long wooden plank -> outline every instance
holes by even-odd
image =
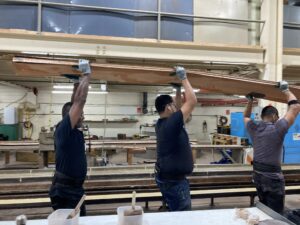
[[[286,103],[286,98],[276,87],[276,82],[245,78],[206,72],[194,70],[187,70],[189,79],[193,87],[217,92],[226,94],[245,95],[251,92],[261,93],[265,95],[265,99]],[[172,68],[141,66],[110,64],[105,64],[91,63],[92,71],[92,78],[102,80],[127,84],[133,84],[164,85],[172,83],[178,83],[178,79],[170,76]],[[61,76],[63,74],[79,74],[72,66],[77,65],[77,61],[73,60],[42,59],[31,58],[13,57],[13,63],[16,70],[16,74],[21,76],[36,77]],[[291,86],[290,89],[300,99],[300,86]]]

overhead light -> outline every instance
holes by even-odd
[[[234,97],[241,98],[245,98],[245,96],[241,95],[233,95]]]
[[[71,85],[53,85],[53,88],[56,89],[73,89],[73,86]],[[91,86],[89,86],[89,89],[91,89]]]
[[[90,91],[87,93],[92,94],[108,94],[108,92],[106,91]]]
[[[55,94],[70,94],[74,93],[72,91],[60,90],[53,90],[52,93]],[[89,91],[88,94],[108,94],[108,92],[106,91]]]
[[[170,94],[171,97],[175,97],[177,95],[175,94]]]
[[[193,89],[193,92],[197,93],[200,92],[200,89]],[[186,90],[182,89],[181,88],[181,92],[184,92]],[[176,92],[176,89],[173,89],[173,92]]]
[[[52,93],[55,94],[72,94],[72,91],[61,91],[53,90]]]

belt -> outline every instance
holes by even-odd
[[[83,184],[85,179],[78,179],[67,176],[62,173],[61,173],[56,170],[53,178],[53,184],[59,183],[58,184],[66,185],[74,187],[82,187]]]
[[[159,179],[166,180],[183,180],[187,177],[184,175],[174,175],[166,174],[158,173],[155,175],[157,175]]]
[[[270,165],[254,161],[253,162],[253,167],[254,171],[263,172],[277,173],[281,173],[282,171],[280,166],[272,165]]]

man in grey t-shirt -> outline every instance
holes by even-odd
[[[285,183],[281,168],[283,149],[283,143],[285,135],[300,111],[300,105],[297,99],[294,95],[288,88],[288,83],[285,81],[281,81],[278,86],[285,95],[288,103],[288,110],[284,117],[279,119],[278,111],[274,106],[268,106],[264,107],[261,114],[262,121],[258,123],[254,123],[250,118],[252,109],[253,97],[248,94],[248,103],[244,112],[244,121],[247,129],[253,142],[254,153],[253,168],[254,169],[253,176],[253,180],[256,186],[259,199],[262,203],[279,213],[283,213],[285,193]]]

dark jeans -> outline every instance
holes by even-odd
[[[74,209],[77,205],[84,193],[83,185],[84,179],[75,179],[67,176],[61,173],[56,171],[52,181],[52,184],[49,191],[49,196],[51,200],[51,205],[54,210],[61,209]],[[84,204],[83,203],[80,209],[80,216],[86,216],[86,209]]]
[[[62,198],[58,196],[53,196],[55,197],[50,197],[51,201],[51,205],[54,210],[61,209],[74,209],[78,203],[80,199],[77,200],[65,198]],[[85,204],[83,203],[80,209],[80,216],[86,216],[86,211]]]
[[[256,187],[259,199],[260,203],[261,202],[273,210],[281,214],[283,213],[285,196],[285,184],[284,180],[276,179],[272,179],[265,176],[261,174],[254,172],[253,175],[253,180]]]
[[[186,179],[176,181],[174,180],[160,180],[156,175],[156,182],[162,194],[163,199],[166,203],[169,209],[169,211],[180,211],[191,210],[191,204],[190,189],[188,180]]]

